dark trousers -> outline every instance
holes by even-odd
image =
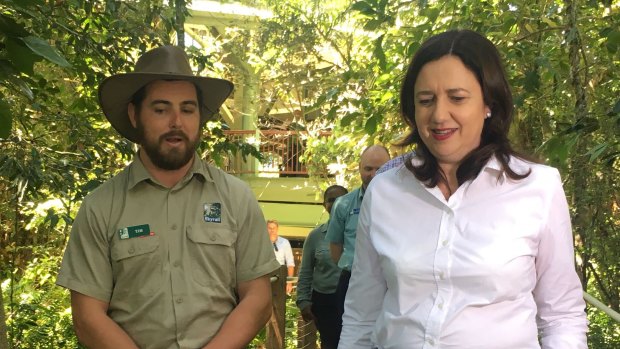
[[[312,312],[315,317],[315,324],[320,336],[321,349],[335,349],[337,348],[341,331],[341,320],[338,316],[337,310],[338,308],[338,300],[335,293],[333,294],[325,294],[314,291],[312,293]]]
[[[340,324],[342,324],[342,316],[344,313],[344,306],[346,295],[348,289],[349,283],[351,276],[351,271],[343,270],[340,276],[339,281],[337,287],[336,294],[338,305],[338,316]]]

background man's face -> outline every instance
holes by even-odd
[[[139,132],[142,147],[148,157],[155,166],[165,170],[175,170],[181,168],[191,160],[200,141],[200,113],[195,86],[189,81],[156,81],[146,86],[146,94],[140,109],[140,115],[132,115],[131,106],[129,109],[132,122]]]
[[[335,199],[341,196],[346,194],[346,192],[341,189],[337,188],[335,188],[325,193],[324,198],[324,202],[323,204],[328,214],[331,214],[331,210],[335,201]]]
[[[388,154],[386,150],[377,146],[367,149],[361,157],[360,161],[359,170],[363,188],[366,189],[375,175],[378,169],[390,159]]]
[[[267,226],[267,228],[271,241],[275,241],[278,237],[278,225],[274,223],[268,223]]]

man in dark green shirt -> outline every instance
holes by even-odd
[[[297,304],[305,321],[314,321],[320,335],[322,349],[336,349],[338,344],[341,324],[338,317],[336,291],[341,271],[331,258],[329,244],[325,239],[328,223],[324,223],[311,231],[304,243],[302,259],[297,288]],[[325,189],[323,206],[329,215],[335,199],[349,192],[343,186],[333,185]]]

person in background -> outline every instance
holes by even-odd
[[[244,182],[210,165],[196,154],[205,122],[214,115],[233,89],[232,83],[225,80],[195,76],[183,48],[164,45],[145,53],[137,61],[134,72],[110,76],[99,85],[99,102],[108,121],[124,138],[141,145],[132,163],[85,198],[75,219],[56,284],[70,289],[74,328],[81,343],[90,348],[204,348],[244,348],[267,322],[271,313],[271,289],[269,274],[278,268],[267,237],[264,217],[252,191]]]
[[[378,175],[389,170],[393,168],[399,168],[404,166],[404,163],[408,160],[406,159],[410,159],[415,155],[415,151],[411,151],[404,154],[399,155],[391,159],[383,165],[376,171],[376,175]]]
[[[269,238],[272,244],[275,256],[280,265],[287,265],[287,274],[289,278],[294,276],[295,263],[291,246],[288,240],[278,235],[279,225],[278,221],[273,219],[267,220],[267,230],[269,234]],[[286,286],[286,291],[287,295],[290,295],[292,291],[293,285],[292,281],[287,281]]]
[[[361,209],[351,284],[347,295],[339,348],[433,348],[452,349],[461,348],[494,349],[501,348],[586,349],[587,322],[581,284],[574,267],[573,241],[568,207],[559,172],[555,169],[535,162],[513,150],[508,138],[513,112],[513,101],[498,51],[488,39],[470,30],[452,30],[433,36],[422,44],[407,69],[400,95],[402,115],[411,129],[404,143],[416,145],[416,154],[403,168],[390,170],[375,179],[367,192]]]
[[[334,262],[338,264],[342,271],[337,287],[338,309],[338,321],[340,321],[344,310],[344,302],[349,282],[354,253],[357,225],[360,208],[365,191],[375,175],[377,170],[391,158],[388,151],[383,145],[371,145],[362,151],[358,168],[362,183],[360,187],[341,197],[336,200],[333,207],[326,235],[326,239],[330,244],[330,253]]]
[[[314,321],[320,335],[321,349],[336,349],[339,341],[341,322],[337,312],[338,302],[335,294],[341,271],[331,257],[329,249],[329,244],[325,239],[328,223],[327,221],[311,231],[304,242],[302,258],[297,287],[297,298],[296,303],[300,310],[304,321]],[[347,189],[339,185],[332,185],[325,190],[323,197],[323,205],[329,216],[336,198],[348,193]]]

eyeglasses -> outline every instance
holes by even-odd
[[[276,252],[280,251],[279,250],[275,242],[273,242],[273,246]]]

